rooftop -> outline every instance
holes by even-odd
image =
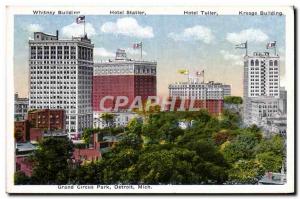
[[[40,42],[63,41],[77,41],[89,44],[91,44],[91,40],[88,38],[86,34],[82,37],[73,37],[70,39],[59,39],[59,31],[57,30],[55,35],[42,32],[34,32],[34,39],[30,39],[29,42]]]
[[[24,143],[16,143],[16,148],[18,151],[19,152],[28,152],[36,150],[36,146],[30,143],[31,142],[28,142]]]

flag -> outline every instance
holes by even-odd
[[[80,16],[76,18],[76,23],[78,24],[86,22],[85,21],[85,16]]]
[[[189,74],[189,70],[185,69],[181,69],[177,71],[179,72],[177,73],[187,75]]]
[[[242,49],[246,49],[247,47],[247,42],[243,43],[235,45],[235,48]]]
[[[133,49],[138,49],[142,47],[142,42],[138,43],[134,43],[133,45]]]
[[[202,72],[197,71],[196,74],[196,76],[201,76],[199,77],[204,76],[204,70],[200,71]]]
[[[272,41],[274,42],[269,42],[266,47],[268,49],[275,48],[276,46],[276,41]]]

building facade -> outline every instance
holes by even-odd
[[[141,61],[128,59],[125,50],[117,49],[115,60],[110,60],[106,62],[95,63],[94,67],[93,86],[93,111],[94,119],[93,117],[94,127],[99,127],[101,128],[105,126],[105,122],[102,122],[101,115],[104,111],[102,107],[100,107],[101,99],[104,108],[110,110],[115,116],[115,126],[125,126],[128,124],[129,120],[136,116],[136,114],[128,111],[129,107],[135,100],[137,96],[145,103],[149,95],[150,96],[156,96],[157,92],[157,85],[156,72],[157,62],[153,61]],[[118,96],[123,96],[128,98],[128,102],[126,104],[115,109],[116,100]],[[105,100],[106,96],[110,96],[113,98]]]
[[[64,109],[66,113],[66,130],[69,134],[74,134],[81,133],[84,128],[92,127],[92,87],[93,65],[93,50],[94,46],[87,37],[74,37],[68,40],[60,39],[57,31],[56,35],[51,35],[40,32],[34,32],[34,40],[29,40],[29,44],[30,90],[29,97],[30,95],[29,105],[30,109]]]
[[[279,107],[279,100],[276,98],[269,96],[270,97],[263,96],[261,97],[252,98],[248,99],[249,106],[247,114],[249,114],[248,119],[249,117],[249,121],[251,121],[251,124],[255,124],[259,126],[263,125],[262,124],[262,118],[268,118],[278,113]]]
[[[64,131],[65,129],[65,123],[66,117],[65,110],[61,109],[39,109],[37,110],[28,112],[28,120],[30,124],[31,128],[47,129],[51,131],[52,130],[60,130]]]
[[[27,98],[20,98],[18,94],[19,93],[15,93],[14,104],[14,117],[16,121],[20,120],[24,120],[26,118],[27,110],[28,112],[29,99]]]
[[[278,55],[272,55],[268,52],[254,52],[252,56],[248,55],[244,56],[244,73],[243,98],[244,104],[243,119],[245,124],[248,125],[254,124],[259,125],[259,121],[264,117],[269,117],[278,112],[278,104],[280,85],[280,61]]]
[[[231,95],[231,86],[229,85],[225,85],[220,83],[216,83],[212,81],[211,81],[207,83],[201,83],[197,81],[189,81],[187,82],[178,82],[169,85],[169,96],[189,99],[210,100],[223,100],[225,95],[226,96]]]
[[[139,116],[137,113],[129,111],[122,111],[124,112],[118,111],[120,112],[112,112],[112,113],[114,116],[113,123],[112,125],[116,127],[125,127],[129,122],[130,121],[135,118],[139,118]],[[93,115],[93,124],[94,128],[103,128],[108,127],[106,123],[101,117],[105,112],[94,112]]]
[[[179,82],[169,85],[169,92],[170,100],[176,98],[175,109],[176,111],[183,103],[182,108],[189,109],[191,106],[195,108],[207,109],[209,113],[215,114],[219,114],[223,111],[224,97],[224,90],[226,90],[227,94],[230,92],[228,85],[224,85],[220,83],[216,83],[212,81],[205,83],[200,82],[196,80],[191,80],[191,79],[187,82]]]
[[[227,85],[223,84],[223,87],[224,97],[229,96],[231,96],[231,85]]]
[[[287,92],[284,87],[280,87],[280,91],[279,106],[279,110],[281,113],[282,114],[287,114]]]
[[[109,100],[104,101],[104,108],[114,108],[115,102],[117,96],[124,96],[128,98],[128,104],[120,108],[127,109],[134,100],[136,96],[140,96],[142,100],[146,100],[148,96],[156,96],[157,89],[156,88],[156,71],[157,63],[149,61],[140,61],[132,60],[127,58],[125,50],[117,49],[115,60],[111,60],[107,62],[95,63],[94,67],[93,86],[93,111],[99,112],[103,111],[100,107],[101,100],[107,96],[111,96],[115,99]]]
[[[15,121],[15,136],[17,142],[24,142],[28,141],[32,142],[41,140],[44,137],[54,136],[57,137],[66,137],[65,127],[65,123],[66,117],[65,110],[61,109],[60,110],[56,109],[38,109],[40,110],[29,111],[28,116],[26,120],[19,121]]]

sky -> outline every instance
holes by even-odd
[[[200,16],[160,15],[130,16],[92,15],[86,15],[86,33],[95,45],[94,56],[94,61],[104,61],[114,58],[116,49],[120,48],[127,50],[127,58],[140,59],[140,51],[132,48],[133,44],[142,41],[143,45],[143,60],[157,61],[157,90],[159,96],[168,96],[168,84],[180,81],[186,81],[187,77],[177,73],[178,69],[188,69],[192,76],[197,71],[205,70],[205,81],[213,81],[231,85],[232,95],[243,96],[243,57],[246,52],[242,49],[235,49],[235,45],[248,41],[248,55],[257,51],[261,52],[266,51],[266,44],[271,41],[277,41],[277,51],[281,60],[280,64],[281,86],[285,85],[285,16]],[[58,16],[16,15],[14,23],[14,80],[15,92],[24,97],[28,97],[28,74],[29,70],[28,59],[28,40],[33,37],[33,32],[40,31],[51,34],[58,30],[60,39],[83,35],[83,24],[75,24],[76,16]],[[274,52],[271,48],[270,53]]]

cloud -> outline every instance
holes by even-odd
[[[255,29],[251,28],[250,29],[246,29],[239,32],[227,33],[227,35],[226,39],[230,42],[234,44],[236,44],[240,43],[245,42],[245,41],[258,43],[267,41],[269,39],[268,35],[263,32],[263,31],[259,29]]]
[[[43,27],[41,25],[37,24],[28,24],[30,25],[26,26],[26,30],[30,33],[36,32],[40,32],[43,31]]]
[[[94,51],[94,56],[101,57],[115,57],[115,53],[109,51],[104,48],[95,48]]]
[[[36,32],[41,32],[45,29],[39,24],[30,24],[26,26],[23,28],[25,30],[29,40],[33,40],[33,33]]]
[[[208,28],[203,26],[197,25],[196,26],[184,29],[183,32],[179,33],[176,33],[172,32],[168,34],[168,38],[169,37],[176,41],[197,40],[199,40],[207,44],[213,41],[214,36],[211,30],[211,29]]]
[[[243,63],[243,57],[244,56],[240,55],[233,54],[227,51],[223,50],[220,51],[220,52],[224,59],[224,60],[232,62],[235,65],[242,65]]]
[[[74,23],[68,25],[63,27],[61,31],[63,36],[64,37],[68,38],[75,37],[83,36],[84,27],[83,23],[79,24],[78,24],[74,22]],[[90,37],[96,34],[96,32],[92,24],[90,23],[86,23],[85,28],[87,35]]]
[[[102,25],[100,29],[103,33],[112,33],[116,35],[123,35],[131,37],[146,38],[150,38],[154,37],[153,28],[149,26],[144,26],[139,25],[136,19],[130,17],[127,17],[118,19],[117,20],[116,22],[107,22]]]

